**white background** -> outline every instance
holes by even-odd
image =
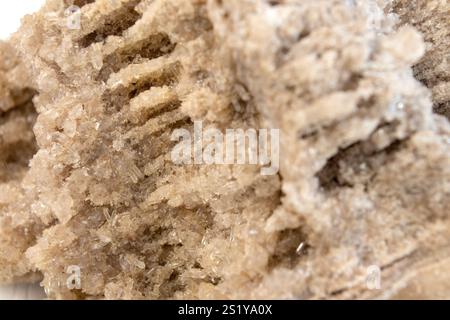
[[[0,0],[0,39],[7,39],[11,33],[17,30],[20,24],[20,20],[22,16],[26,14],[31,13],[39,9],[44,2],[44,0]]]
[[[31,13],[39,9],[44,2],[44,0],[0,0],[0,39],[6,40],[11,33],[15,32],[20,25],[21,17],[26,14]],[[44,297],[42,290],[38,285],[15,285],[13,286],[8,286],[0,287],[0,300],[7,299],[38,299]]]

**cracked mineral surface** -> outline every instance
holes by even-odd
[[[420,67],[449,55],[445,45],[431,56],[420,32],[410,25],[400,25],[391,9],[403,6],[399,12],[402,19],[412,12],[402,1],[287,0],[283,1],[243,0],[84,0],[74,1],[48,0],[39,12],[24,19],[22,27],[11,40],[23,59],[1,67],[0,142],[0,189],[0,282],[12,282],[28,277],[40,277],[49,299],[195,299],[450,298],[450,283],[448,277],[450,242],[450,127],[447,119],[433,112],[432,94],[415,78],[411,68],[415,65],[416,77],[428,84],[443,78],[437,68]],[[280,128],[280,173],[272,176],[260,175],[260,165],[177,165],[171,159],[174,129],[192,130],[197,120],[210,130]],[[370,290],[366,274],[374,265],[382,274],[381,290]],[[75,266],[80,269],[80,288],[67,287],[68,268]],[[432,92],[436,104],[449,93],[446,86]],[[420,10],[446,14],[437,6]],[[0,48],[3,55],[16,54],[7,46]],[[28,72],[13,72],[19,66]],[[17,89],[23,99],[16,101]]]

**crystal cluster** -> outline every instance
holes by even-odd
[[[0,42],[0,271],[0,282],[8,283],[30,279],[35,279],[35,275],[31,271],[31,266],[23,257],[24,253],[36,240],[35,235],[39,233],[39,223],[29,215],[31,203],[26,194],[26,190],[22,184],[28,170],[28,163],[36,151],[37,147],[32,127],[36,119],[36,113],[31,99],[35,93],[31,87],[25,66],[21,62],[15,50],[8,43]]]
[[[14,281],[19,276],[40,276],[48,297],[59,299],[179,299],[361,298],[448,297],[450,293],[448,274],[450,243],[450,127],[447,119],[433,112],[431,94],[413,75],[411,67],[420,62],[426,50],[421,34],[411,26],[399,26],[392,1],[295,0],[275,1],[249,0],[82,0],[74,1],[48,0],[39,12],[24,19],[22,27],[11,41],[21,54],[28,79],[19,82],[25,103],[14,102],[14,89],[7,79],[19,77],[6,67],[1,103],[0,134],[20,141],[8,149],[17,153],[0,173],[5,175],[0,201],[0,281]],[[229,129],[280,128],[280,174],[263,176],[258,165],[176,165],[171,158],[174,129],[192,130],[194,121],[202,121],[204,128]],[[366,277],[373,266],[382,273],[382,290],[370,290]],[[67,285],[68,268],[79,267],[81,280],[77,289]],[[6,132],[2,125],[21,120],[25,124],[20,134]],[[38,114],[32,133],[34,106]],[[441,96],[433,95],[439,105]]]

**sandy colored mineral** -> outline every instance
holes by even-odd
[[[411,25],[415,27],[423,34],[427,47],[427,52],[414,68],[414,72],[416,77],[432,90],[435,111],[446,116],[450,119],[450,14],[450,2],[446,0],[417,0],[413,1],[405,0],[394,0],[391,9],[398,14],[403,24]]]
[[[230,128],[258,128],[258,122],[254,108],[248,104],[239,113],[234,106],[239,100],[228,54],[216,42],[204,1],[97,1],[81,7],[81,30],[67,28],[66,6],[60,1],[49,1],[40,13],[27,20],[21,31],[20,47],[37,72],[34,76],[40,94],[36,101],[40,115],[34,128],[40,149],[30,164],[35,169],[34,188],[39,190],[37,216],[56,221],[27,253],[28,260],[44,275],[43,284],[50,298],[145,298],[150,299],[231,296],[239,282],[247,286],[262,273],[269,256],[268,250],[274,251],[276,234],[263,236],[265,220],[277,206],[280,186],[278,176],[262,177],[257,166],[204,166],[200,165],[180,166],[172,164],[170,152],[174,144],[170,138],[175,127],[191,130],[193,121],[202,120],[205,127]],[[82,288],[71,292],[66,285],[68,266],[81,267]],[[227,277],[232,284],[221,291],[214,289]],[[243,252],[256,254],[259,250],[262,254],[260,263]],[[262,234],[248,239],[250,230]]]
[[[292,0],[280,1],[244,0],[117,0],[75,1],[49,0],[39,12],[26,18],[12,42],[20,51],[38,95],[33,99],[38,115],[34,129],[38,148],[21,183],[26,192],[26,201],[20,201],[27,220],[22,224],[37,229],[19,251],[25,271],[44,275],[42,283],[50,299],[216,299],[427,298],[450,298],[448,277],[450,242],[450,127],[447,119],[432,112],[432,94],[414,77],[411,67],[420,62],[426,50],[422,35],[412,26],[399,26],[395,14],[388,14],[391,1]],[[261,175],[261,165],[175,164],[172,153],[176,143],[171,137],[176,128],[192,133],[199,120],[208,130],[280,128],[280,172],[275,175]],[[75,266],[80,271],[79,287],[69,286],[67,280]],[[379,289],[370,286],[372,270],[380,273]],[[1,264],[1,273],[8,272]]]
[[[267,221],[266,231],[303,230],[309,249],[294,266],[275,269],[261,281],[253,296],[260,298],[327,298],[392,297],[403,284],[405,274],[419,273],[414,263],[435,255],[445,257],[448,248],[449,169],[448,123],[442,118],[433,115],[427,92],[411,75],[410,66],[419,60],[424,50],[420,34],[409,26],[395,30],[393,18],[384,14],[383,8],[370,1],[347,2],[341,1],[288,2],[273,6],[257,1],[228,1],[218,8],[214,23],[238,62],[237,79],[247,87],[264,121],[264,126],[282,128],[281,151],[282,203]],[[367,269],[375,265],[381,269],[384,280],[381,291],[366,290]],[[447,297],[450,288],[447,283]]]
[[[25,191],[22,185],[23,180],[28,171],[28,165],[29,161],[37,150],[36,143],[32,128],[36,118],[36,113],[32,101],[34,92],[31,88],[26,68],[21,62],[15,50],[8,43],[0,42],[0,271],[0,283],[8,283],[27,280],[35,277],[30,273],[31,267],[24,258],[24,253],[34,242],[38,226],[35,222],[30,220],[28,215],[30,203],[26,200]]]

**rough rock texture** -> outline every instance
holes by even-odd
[[[0,42],[0,283],[6,283],[26,280],[29,276],[30,266],[24,258],[24,252],[32,244],[36,233],[38,233],[33,222],[29,221],[28,213],[29,205],[26,199],[22,181],[28,170],[28,163],[37,149],[32,128],[35,121],[36,115],[31,99],[35,92],[30,88],[27,71],[12,47],[6,43]]]
[[[237,113],[232,103],[238,99],[228,58],[217,48],[203,1],[107,1],[86,4],[82,8],[82,30],[65,28],[65,8],[61,1],[48,1],[42,12],[26,21],[21,33],[29,35],[19,39],[21,48],[34,65],[36,85],[41,93],[36,100],[39,113],[35,131],[40,150],[32,161],[32,167],[36,168],[35,189],[39,189],[37,214],[45,221],[57,221],[26,254],[44,277],[43,283],[50,298],[104,297],[109,298],[206,298],[223,280],[244,285],[261,276],[269,255],[268,250],[273,251],[276,236],[247,238],[250,230],[263,232],[264,222],[278,204],[279,176],[263,177],[256,166],[176,166],[171,161],[170,152],[174,144],[170,138],[174,128],[191,128],[193,120],[204,119],[204,126],[223,128],[257,128],[258,124],[251,105]],[[81,266],[82,288],[75,293],[67,290],[65,269],[71,265]],[[230,296],[236,284],[223,289],[223,297]],[[262,250],[261,262],[256,262],[252,255]]]
[[[446,0],[394,0],[391,9],[400,16],[402,23],[411,25],[417,28],[424,36],[427,46],[427,51],[424,56],[414,68],[414,72],[417,78],[432,90],[435,111],[446,116],[450,119],[450,14],[450,2]]]
[[[432,113],[431,93],[414,79],[411,66],[419,61],[425,50],[420,34],[411,27],[396,28],[394,15],[385,15],[387,1],[296,0],[276,1],[246,0],[120,0],[74,1],[81,9],[81,28],[73,28],[73,16],[66,15],[70,1],[49,0],[40,12],[26,19],[14,41],[32,70],[33,85],[40,92],[35,101],[39,116],[34,130],[39,148],[26,177],[31,211],[36,226],[46,230],[26,253],[27,261],[45,277],[42,283],[50,298],[164,299],[169,298],[363,298],[450,297],[447,278],[450,225],[450,170],[449,125],[446,119]],[[256,165],[175,165],[170,159],[172,131],[177,128],[192,130],[192,123],[200,119],[209,128],[281,128],[281,170],[278,176],[262,176]],[[377,265],[382,271],[382,290],[369,290],[366,285],[368,267]],[[81,289],[71,290],[66,286],[68,266],[81,267]]]
[[[302,298],[392,296],[408,276],[417,272],[415,262],[436,254],[443,258],[448,255],[436,252],[448,249],[449,204],[449,147],[448,124],[444,119],[433,116],[427,93],[413,78],[409,67],[421,57],[423,50],[420,35],[408,26],[394,32],[392,20],[372,1],[347,2],[341,1],[287,2],[271,5],[258,1],[228,1],[221,5],[213,23],[232,51],[236,61],[238,78],[248,89],[267,126],[282,128],[281,150],[282,204],[267,221],[266,231],[302,228],[307,236],[308,252],[293,267],[276,269],[263,279],[255,293],[256,297],[298,297]],[[368,291],[364,283],[370,265],[380,266],[385,280],[382,292]],[[447,297],[450,292],[447,284]]]

